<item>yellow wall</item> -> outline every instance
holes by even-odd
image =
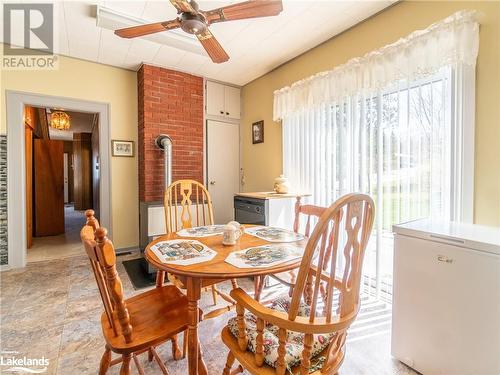
[[[272,121],[273,91],[289,85],[298,80],[347,62],[351,58],[361,56],[370,51],[391,43],[415,30],[425,28],[429,25],[461,9],[475,9],[481,12],[480,47],[477,68],[476,94],[475,181],[475,222],[482,224],[500,226],[500,2],[440,2],[404,1],[388,9],[261,77],[244,86],[242,93],[242,145],[243,166],[246,180],[245,191],[255,191],[270,190],[273,185],[273,179],[282,172],[282,158],[281,125]],[[251,123],[263,119],[265,123],[265,142],[261,144],[251,145]]]
[[[135,72],[61,56],[59,62],[59,69],[54,71],[1,71],[1,102],[0,133],[6,133],[6,117],[5,90],[13,90],[109,103],[110,107],[111,139],[133,140],[137,143],[137,78]],[[111,157],[112,210],[113,242],[117,248],[138,246],[138,179],[137,158]]]

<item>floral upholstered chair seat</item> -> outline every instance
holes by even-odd
[[[263,331],[264,361],[269,365],[276,368],[277,364],[279,343],[278,334],[279,328],[271,324],[267,323]],[[300,364],[304,347],[304,334],[287,330],[285,363],[288,369]],[[334,335],[335,334],[324,335],[315,333],[312,347],[311,372],[316,370],[322,366],[322,358],[314,358],[327,347]],[[257,319],[255,315],[249,312],[245,312],[245,324],[248,341],[248,349],[255,354],[257,331]],[[289,309],[291,300],[290,296],[281,296],[272,302],[271,309],[287,313]],[[228,325],[230,332],[236,337],[238,337],[237,317],[229,319]],[[310,312],[310,307],[301,301],[298,314],[300,316],[309,316]]]

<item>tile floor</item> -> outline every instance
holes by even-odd
[[[48,374],[96,374],[104,345],[99,320],[102,309],[100,298],[86,256],[78,256],[63,259],[31,263],[25,269],[0,272],[1,349],[19,352],[19,356],[36,357],[43,355],[50,360]],[[390,357],[390,305],[365,299],[362,311],[352,327],[348,342],[347,357],[341,371],[341,375],[410,375],[416,373]],[[221,374],[227,352],[221,343],[219,334],[227,319],[234,313],[230,312],[215,319],[202,322],[200,326],[200,334],[204,356],[210,374]],[[171,375],[181,375],[186,373],[186,360],[174,361],[171,356],[170,344],[166,343],[159,348],[159,353],[166,362]],[[118,269],[123,281],[126,295],[130,296],[135,293],[122,264],[118,263]],[[146,374],[161,374],[156,364],[149,364],[142,355]],[[211,293],[203,293],[201,304],[207,312],[211,307]],[[241,280],[239,285],[251,292],[253,284],[250,280]],[[118,374],[120,368],[115,366],[110,369],[109,374]],[[132,255],[120,256],[121,260],[136,256]]]
[[[65,205],[65,233],[57,236],[35,237],[33,239],[33,246],[27,252],[27,262],[33,262],[53,260],[70,257],[81,254],[80,230],[85,219],[84,211],[75,211],[73,205]]]

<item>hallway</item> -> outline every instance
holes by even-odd
[[[75,211],[73,205],[65,205],[65,233],[57,236],[37,237],[33,238],[33,247],[27,251],[27,262],[35,262],[52,260],[66,258],[81,255],[82,251],[79,232],[85,221],[85,216],[83,211]]]

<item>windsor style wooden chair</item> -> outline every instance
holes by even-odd
[[[183,229],[214,224],[212,201],[210,194],[204,185],[194,180],[178,180],[173,183],[165,190],[164,199],[166,234],[173,233]],[[236,305],[231,297],[222,292],[217,288],[216,284],[225,280],[204,280],[202,284],[204,288],[211,287],[214,306],[217,304],[217,296],[219,296],[232,306]],[[186,289],[183,281],[177,277],[169,274],[169,279],[173,284],[182,289]],[[227,311],[227,307],[208,313],[204,318],[213,318]],[[165,272],[160,270],[157,273],[156,286],[163,285],[165,278]],[[233,288],[238,288],[236,280],[232,279],[231,282]]]
[[[311,205],[301,204],[301,197],[298,197],[295,205],[295,216],[293,229],[295,233],[300,233],[300,228],[301,218],[305,216],[306,220],[305,228],[303,234],[307,237],[309,237],[311,230],[311,219],[320,217],[326,209],[325,207]],[[285,274],[284,273],[271,275],[265,275],[254,278],[254,300],[259,301],[268,277],[271,277],[289,288],[289,295],[291,298],[296,278],[296,270],[292,270]]]
[[[122,283],[116,269],[116,254],[112,243],[107,237],[107,230],[99,225],[92,210],[86,210],[87,221],[81,232],[81,239],[89,259],[104,306],[104,311],[101,317],[102,330],[106,343],[105,350],[100,362],[99,375],[105,375],[110,366],[122,363],[119,375],[127,375],[131,373],[131,360],[133,360],[140,375],[145,373],[136,356],[148,352],[148,361],[156,360],[163,374],[168,374],[167,369],[154,348],[168,340],[172,340],[172,353],[175,360],[180,359],[182,355],[177,342],[177,334],[186,330],[188,326],[188,314],[187,297],[176,287],[172,285],[159,287],[128,299],[124,298]],[[111,352],[119,354],[119,358],[112,360]]]
[[[348,328],[355,319],[360,307],[360,284],[363,258],[373,224],[374,216],[374,204],[370,196],[359,194],[349,194],[341,198],[324,211],[308,241],[293,290],[292,297],[286,296],[276,299],[271,307],[265,307],[253,299],[239,288],[232,291],[231,295],[237,302],[236,310],[237,316],[229,320],[228,325],[222,330],[222,340],[230,350],[223,373],[225,375],[241,372],[245,369],[251,374],[266,375],[283,375],[289,371],[293,374],[337,374],[345,355],[345,343]],[[308,294],[312,296],[308,304],[301,299],[306,288],[310,288]],[[325,298],[320,298],[322,283],[325,288]],[[239,361],[239,367],[231,371],[235,360]]]

